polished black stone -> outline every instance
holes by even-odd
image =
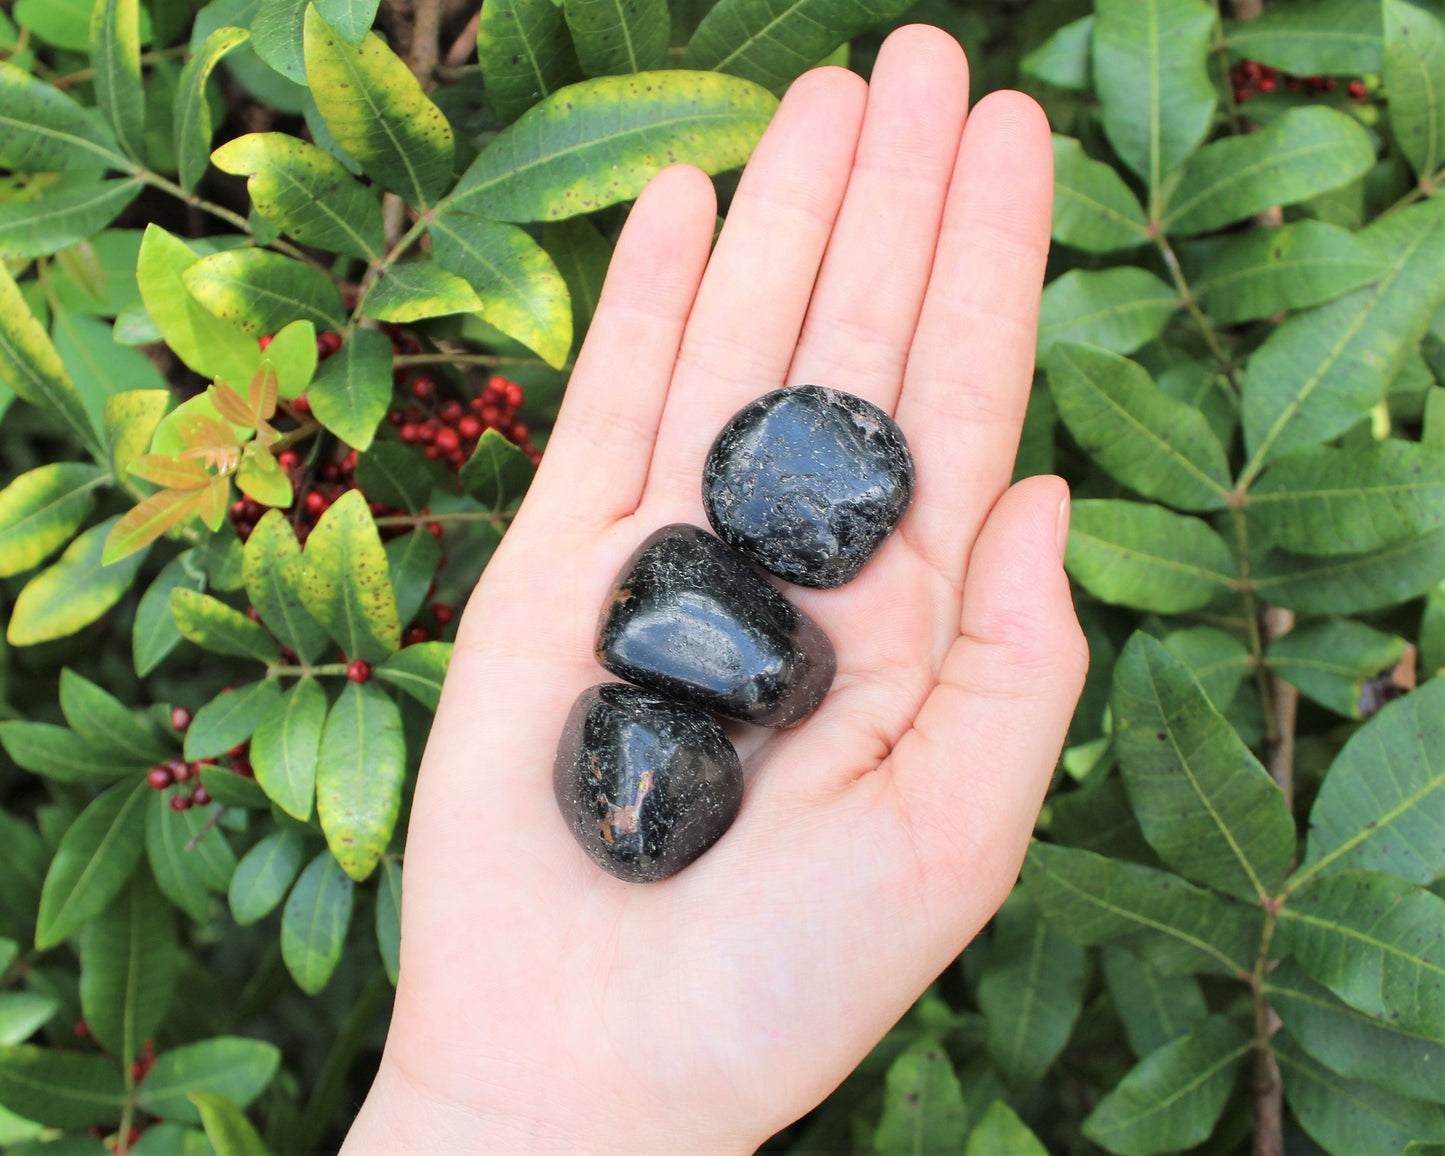
[[[699,527],[675,523],[652,534],[622,569],[600,620],[596,654],[603,666],[624,679],[701,708],[761,726],[780,727],[796,723],[816,709],[831,685],[837,667],[833,646],[824,632],[739,554]]]
[[[564,728],[554,764],[554,790],[561,811],[578,843],[601,868],[624,881],[643,883],[665,879],[697,859],[725,833],[738,814],[744,789],[740,760],[719,723],[704,712],[636,687],[610,683],[589,688],[576,700]]]
[[[737,413],[717,437],[705,463],[702,495],[710,524],[723,539],[778,576],[804,586],[833,589],[856,576],[900,522],[914,497],[916,478],[912,455],[900,428],[884,410],[852,394],[811,384],[769,392]]]

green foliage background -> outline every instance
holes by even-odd
[[[347,0],[6,0],[0,15],[0,599],[0,1148],[27,1154],[334,1151],[376,1064],[395,976],[406,806],[450,649],[451,616],[485,566],[532,474],[518,437],[489,430],[456,473],[441,469],[385,419],[423,365],[463,403],[497,370],[525,387],[525,424],[542,446],[630,199],[673,158],[715,173],[722,201],[791,79],[824,59],[868,72],[883,34],[909,20],[941,25],[969,49],[975,94],[1014,84],[1040,98],[1054,123],[1057,195],[1035,380],[1016,473],[1062,472],[1076,494],[1067,561],[1093,665],[1020,885],[990,926],[819,1109],[768,1143],[769,1151],[900,1153],[1435,1152],[1445,1141],[1445,692],[1445,456],[1445,14],[1434,0],[1281,0],[1245,23],[1206,0],[792,0],[487,0],[474,62],[444,64],[410,44],[412,5]],[[331,501],[302,544],[274,450],[295,447],[306,480],[355,456],[355,486]],[[197,765],[211,804],[172,809],[194,782],[153,790],[146,772],[175,758]],[[231,483],[269,513],[235,533]],[[443,45],[461,35],[473,6],[443,6]],[[340,350],[318,364],[317,333],[340,333]],[[230,401],[205,384],[218,377],[251,394]]]

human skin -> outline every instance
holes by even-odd
[[[467,606],[418,782],[405,857],[400,984],[382,1064],[343,1153],[746,1152],[824,1099],[989,919],[1013,884],[1083,681],[1087,658],[1062,565],[1069,497],[1058,477],[1009,482],[1031,378],[1052,198],[1051,140],[1043,112],[1021,93],[995,92],[966,113],[967,65],[958,44],[936,28],[910,25],[887,38],[869,84],[845,69],[817,68],[794,83],[748,166],[715,249],[713,185],[698,169],[677,165],[656,176],[631,211],[542,465],[525,502]],[[738,821],[703,858],[665,882],[635,886],[603,874],[574,843],[553,799],[551,764],[558,733],[576,695],[606,677],[591,655],[598,613],[617,570],[648,533],[671,521],[705,525],[699,478],[711,439],[741,405],[780,385],[810,382],[855,392],[895,414],[917,457],[918,496],[901,526],[857,580],[840,589],[787,591],[834,639],[839,676],[817,714],[785,732],[734,729],[748,784]]]

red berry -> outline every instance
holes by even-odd
[[[436,392],[436,382],[428,376],[420,376],[412,383],[412,394],[418,401],[429,401],[435,398]]]
[[[524,399],[524,394],[520,385],[514,382],[507,382],[505,386],[505,397],[507,404],[515,408],[520,406]]]
[[[371,670],[369,664],[363,660],[357,659],[348,664],[346,674],[349,681],[360,684],[368,681],[371,675]]]
[[[408,630],[403,634],[401,639],[403,647],[409,646],[424,642],[428,640],[428,633],[426,629],[422,627],[415,627]]]
[[[464,440],[473,441],[480,437],[483,429],[482,425],[477,418],[470,416],[463,416],[457,424],[457,429]]]
[[[441,451],[435,444],[424,446],[424,452],[427,458],[433,460],[438,460],[441,456]]]
[[[435,445],[443,454],[449,454],[457,450],[460,444],[460,436],[457,430],[450,427],[445,427],[438,431],[435,438]]]
[[[186,730],[192,719],[192,715],[190,711],[183,707],[174,707],[171,712],[170,719],[173,729],[180,731]]]
[[[149,786],[156,790],[164,790],[172,784],[173,780],[171,772],[165,766],[156,766],[147,773],[147,781]]]
[[[169,805],[174,812],[181,812],[190,809],[192,805],[192,801],[189,796],[181,794],[170,796]]]
[[[495,405],[487,405],[482,408],[479,416],[486,425],[495,428],[501,422],[501,410]]]
[[[263,351],[267,350],[274,339],[273,336],[267,335],[259,338],[259,348]]]
[[[413,444],[420,440],[420,428],[416,423],[407,422],[401,426],[400,433],[400,438],[403,443]]]
[[[460,470],[467,462],[468,456],[465,450],[460,448],[447,454],[446,459],[449,465],[456,470]]]
[[[475,412],[479,412],[485,403],[484,397],[480,395],[472,398],[468,404],[470,409]]]
[[[196,806],[203,807],[209,805],[212,801],[211,797],[205,787],[202,785],[196,787],[192,793],[191,798],[192,803]]]
[[[290,470],[296,468],[299,464],[299,455],[293,451],[287,450],[279,454],[277,457],[278,464],[284,469]]]
[[[338,352],[343,343],[341,334],[333,332],[323,332],[316,337],[316,345],[318,356],[323,360]]]
[[[307,512],[315,516],[319,516],[326,510],[328,505],[325,496],[316,490],[309,491],[304,500],[304,506]]]
[[[172,775],[175,781],[179,783],[187,781],[199,775],[199,764],[181,762],[172,766]]]
[[[1266,93],[1274,91],[1277,87],[1277,81],[1271,77],[1264,77],[1259,81],[1257,86],[1259,91]]]
[[[1347,91],[1350,98],[1357,101],[1363,101],[1367,95],[1367,91],[1363,82],[1359,80],[1351,80],[1347,86]]]
[[[245,756],[249,749],[249,740],[237,744],[228,750],[227,756],[232,758]]]
[[[512,424],[508,432],[508,436],[513,442],[520,443],[527,441],[529,434],[528,427],[522,423],[518,422]]]
[[[76,1021],[73,1029],[74,1033],[77,1038],[84,1039],[89,1037],[91,1033],[87,1022],[83,1019]]]
[[[296,413],[305,415],[310,414],[311,410],[309,400],[304,392],[290,403],[291,407]]]
[[[440,539],[443,534],[443,529],[440,523],[430,521],[427,525],[427,529],[434,539]],[[428,447],[428,451],[433,449],[436,447]],[[433,455],[429,452],[428,457]]]
[[[387,416],[389,423],[398,426],[402,425],[404,421],[404,416],[401,410],[394,409],[389,411]]]
[[[333,483],[339,481],[341,476],[341,468],[338,462],[332,461],[328,461],[321,467],[320,476],[324,481]]]
[[[246,617],[253,622],[259,622],[260,620],[258,610],[253,606],[248,606],[246,612]]]
[[[454,424],[460,419],[464,411],[460,403],[455,400],[448,400],[442,404],[437,414],[444,423]]]
[[[434,442],[441,426],[434,420],[429,420],[419,425],[419,440],[426,444],[430,444]]]
[[[438,602],[432,604],[430,608],[433,615],[439,626],[447,626],[453,619],[455,611],[450,605]]]
[[[233,759],[231,762],[231,770],[235,773],[246,778],[254,778],[254,771],[249,761],[245,759]]]
[[[1254,94],[1252,89],[1246,88],[1242,88],[1235,91],[1235,100],[1236,104],[1242,104],[1248,101]]]
[[[341,462],[341,468],[344,476],[349,476],[354,473],[358,460],[358,454],[356,450],[352,449]]]

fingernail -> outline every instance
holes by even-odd
[[[1056,527],[1057,544],[1059,559],[1062,564],[1066,552],[1070,520],[1071,498],[1066,494],[1059,504]]]

